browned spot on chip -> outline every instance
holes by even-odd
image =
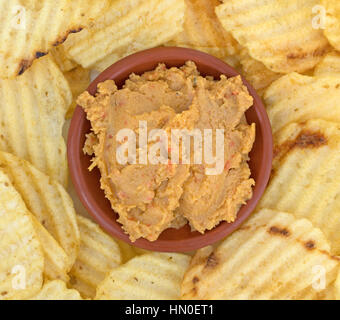
[[[268,231],[270,234],[281,235],[285,237],[287,237],[291,234],[290,233],[286,228],[281,228],[274,226],[272,226]]]
[[[192,281],[194,284],[200,281],[199,280],[199,279],[196,275],[192,280]]]
[[[195,287],[194,286],[191,290],[193,296],[197,295],[197,288]]]
[[[8,294],[8,292],[6,291],[4,291],[0,293],[2,294],[0,295],[4,296]]]
[[[35,55],[37,59],[38,58],[39,58],[44,56],[48,53],[44,52],[37,51]]]
[[[310,148],[318,148],[322,146],[327,144],[327,138],[320,132],[316,132],[304,131],[299,134],[299,135],[295,140],[291,140],[287,141],[280,145],[275,147],[274,150],[274,158],[279,159],[284,155],[290,151],[295,148],[299,148],[303,149]]]
[[[314,57],[321,57],[325,55],[329,50],[328,47],[323,47],[311,52],[303,52],[305,51],[289,53],[287,56],[288,61],[289,60],[304,59],[309,56]]]
[[[81,32],[79,31],[83,30],[83,27],[80,27],[78,28],[71,29],[64,34],[64,35],[59,37],[53,44],[53,46],[57,46],[61,44],[66,41],[66,40],[69,35],[69,34]]]
[[[289,60],[294,59],[302,59],[306,57],[307,56],[307,52],[301,52],[297,53],[289,53],[287,56],[287,57]]]
[[[32,61],[30,60],[25,60],[27,59],[23,60],[22,60],[19,67],[18,75],[22,75],[32,64]]]
[[[340,262],[340,257],[336,256],[333,256],[332,254],[331,259],[332,259],[336,261]],[[328,252],[328,254],[329,254],[329,253]]]
[[[315,242],[313,240],[309,240],[311,241],[307,241],[305,244],[305,246],[308,250],[312,250],[316,248]]]
[[[215,254],[214,253],[213,251],[208,257],[207,259],[206,266],[204,267],[211,268],[212,268],[216,266],[217,264],[218,266],[218,260]]]
[[[317,148],[327,143],[327,139],[325,138],[323,134],[319,133],[305,132],[307,133],[302,132],[297,138],[295,142],[295,145],[300,148]]]
[[[80,28],[70,30],[69,33],[69,34],[74,33],[81,32],[79,31],[83,30],[83,27],[78,27]]]

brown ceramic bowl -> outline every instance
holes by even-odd
[[[253,196],[240,210],[234,223],[222,222],[213,229],[202,234],[195,232],[191,232],[188,226],[178,229],[166,229],[155,242],[151,242],[145,239],[140,239],[133,243],[129,241],[128,235],[123,232],[120,224],[116,222],[117,214],[111,208],[110,203],[105,197],[104,193],[100,187],[100,173],[97,168],[91,172],[88,169],[91,157],[84,154],[82,150],[85,142],[85,134],[90,132],[91,126],[81,107],[77,106],[70,126],[68,140],[68,158],[71,177],[78,195],[83,204],[96,221],[111,235],[137,247],[155,251],[176,252],[188,252],[211,244],[229,235],[241,225],[253,211],[265,189],[271,172],[272,156],[272,136],[271,127],[263,103],[253,88],[244,79],[244,83],[254,99],[254,105],[247,111],[246,116],[249,123],[256,122],[256,140],[250,155],[249,163],[252,175],[256,183],[253,192]],[[189,60],[194,61],[203,76],[212,76],[216,78],[223,74],[229,77],[238,75],[237,71],[222,61],[210,55],[190,49],[171,47],[161,47],[140,52],[127,57],[114,64],[99,75],[90,85],[88,90],[93,96],[96,92],[98,83],[111,79],[115,81],[118,86],[122,86],[125,81],[131,73],[141,74],[154,69],[161,61],[169,67],[179,67]]]

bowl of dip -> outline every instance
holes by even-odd
[[[70,125],[68,140],[68,159],[71,177],[80,200],[97,223],[112,236],[130,244],[147,250],[171,252],[188,252],[214,243],[229,235],[241,225],[254,210],[268,182],[271,170],[273,145],[271,127],[263,103],[251,85],[226,63],[210,55],[191,49],[172,47],[161,47],[138,52],[117,62],[100,74],[80,97]],[[198,129],[213,141],[212,153],[215,157],[215,163],[205,159],[206,143],[198,138],[204,146],[201,156],[204,160],[191,163],[194,158],[190,152],[185,163],[183,151],[175,157],[174,146],[161,134],[182,130]],[[127,156],[126,141],[131,132],[131,140],[136,142],[136,148]],[[157,143],[159,148],[152,159],[148,153]],[[218,137],[224,137],[222,144],[218,144]],[[223,165],[217,165],[219,158],[223,158]],[[167,153],[161,156],[164,144]],[[150,159],[159,160],[154,164]]]

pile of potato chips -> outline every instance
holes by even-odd
[[[340,85],[340,2],[335,0],[61,0],[56,2],[51,0],[0,0],[0,180],[0,299],[66,300],[102,299],[340,299]],[[75,98],[89,86],[91,71],[99,72],[130,53],[157,46],[182,46],[204,51],[225,61],[242,73],[263,98],[272,126],[274,138],[274,157],[272,175],[266,191],[251,218],[230,236],[219,243],[199,250],[193,254],[149,252],[132,247],[111,237],[89,218],[76,196],[68,176],[65,135],[75,107]]]

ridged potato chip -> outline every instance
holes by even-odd
[[[247,79],[257,92],[258,94],[262,95],[267,87],[273,82],[282,76],[282,74],[274,72],[270,70],[262,63],[250,57],[249,53],[248,53],[247,49],[243,48],[239,54],[240,59],[241,71],[242,75]]]
[[[325,28],[324,33],[333,47],[337,50],[340,51],[340,2],[337,0],[321,0],[321,4],[326,10]]]
[[[180,293],[180,286],[184,273],[188,266],[191,257],[186,255],[175,253],[155,253],[146,254],[133,258],[125,264],[114,269],[110,272],[102,283],[98,286],[96,298],[98,300],[168,300],[179,299]]]
[[[327,55],[324,58],[316,67],[314,71],[314,76],[333,76],[340,77],[340,54],[335,52],[332,52]]]
[[[96,294],[96,290],[99,283],[104,280],[107,273],[114,268],[121,264],[122,261],[120,249],[116,241],[104,232],[97,224],[86,218],[81,216],[77,216],[78,226],[79,226],[81,242],[77,258],[73,267],[70,273],[70,286],[78,290],[84,298],[93,298]]]
[[[340,300],[340,273],[339,273],[337,278],[334,284],[335,299],[338,300]]]
[[[78,291],[74,289],[68,289],[66,286],[65,282],[64,282],[60,280],[53,280],[55,281],[50,281],[44,284],[44,285],[40,291],[40,292],[30,299],[31,300],[82,300],[82,299]]]
[[[64,73],[64,75],[68,82],[72,93],[73,99],[72,103],[67,112],[66,117],[67,118],[71,118],[75,109],[77,104],[76,101],[77,97],[83,92],[87,89],[90,83],[90,70],[86,69],[83,69],[83,68],[79,66],[69,71]]]
[[[256,213],[243,225],[216,248],[208,247],[198,250],[192,261],[190,266],[184,277],[181,290],[183,299],[297,299],[323,299],[328,293],[328,289],[335,280],[339,267],[339,259],[328,254],[329,246],[322,232],[305,219],[297,219],[291,214],[264,209]]]
[[[185,5],[184,0],[132,0],[120,1],[114,0],[105,14],[98,18],[93,25],[77,34],[70,36],[64,44],[65,50],[69,57],[85,68],[93,67],[100,71],[123,57],[138,51],[160,45],[168,41],[183,29],[182,25],[184,20]]]
[[[273,132],[275,133],[287,125],[293,122],[301,122],[313,119],[322,119],[332,121],[340,121],[340,108],[338,108],[340,96],[340,77],[335,76],[319,77],[314,77],[306,76],[295,73],[291,73],[282,77],[276,81],[268,88],[264,94],[264,100],[267,107],[267,111],[272,127]]]
[[[313,27],[313,8],[319,4],[319,0],[278,0],[274,1],[262,0],[224,0],[224,3],[216,8],[216,13],[225,29],[232,34],[237,41],[243,46],[247,48],[251,57],[262,62],[271,70],[278,73],[301,72],[305,71],[314,67],[329,50],[329,44],[321,29],[317,29]]]
[[[186,6],[185,17],[183,26],[184,30],[173,38],[167,45],[195,48],[195,49],[209,53],[221,58],[235,54],[237,49],[237,43],[232,37],[230,33],[226,32],[217,18],[215,12],[215,7],[220,4],[219,0],[185,0]]]
[[[52,47],[64,42],[69,34],[78,32],[90,24],[92,20],[104,11],[108,7],[109,0],[60,0],[56,1],[52,0],[31,0],[27,1],[17,0],[5,1],[7,0],[0,0],[0,25],[1,29],[0,46],[0,61],[1,59],[0,73],[2,78],[12,78],[25,72],[31,65],[33,61],[47,54]]]
[[[68,58],[65,52],[64,46],[62,45],[58,45],[60,46],[53,47],[50,52],[50,54],[53,58],[56,63],[62,72],[65,72],[63,73],[70,71],[78,66],[75,62]]]
[[[274,137],[275,141],[273,170],[270,182],[258,206],[262,208],[268,208],[292,213],[298,218],[308,218],[314,226],[321,229],[330,242],[333,254],[340,254],[340,194],[339,190],[340,164],[340,124],[321,120],[311,120],[304,123],[292,123],[277,133]]]
[[[17,191],[20,193],[28,209],[38,220],[55,239],[67,254],[68,260],[68,270],[70,270],[76,258],[80,241],[79,231],[76,219],[76,216],[72,201],[63,187],[57,182],[53,180],[38,170],[26,161],[8,153],[0,152],[0,166],[9,177]]]
[[[17,192],[4,172],[0,170],[0,300],[18,300],[27,298],[33,295],[39,291],[42,285],[43,280],[44,260],[43,252],[37,235],[34,228],[31,216],[18,192]]]
[[[69,278],[67,274],[69,270],[70,265],[68,257],[65,252],[58,243],[48,231],[42,225],[35,217],[35,216],[31,214],[34,228],[40,243],[41,243],[41,247],[44,254],[44,260],[45,258],[44,267],[44,279],[59,279],[67,282]]]
[[[134,246],[132,246],[125,242],[118,240],[116,240],[120,248],[121,253],[122,257],[122,263],[125,263],[135,257],[140,255],[153,253],[151,251]],[[191,256],[193,255],[193,252],[188,252],[190,253],[183,253]]]
[[[47,56],[36,61],[30,70],[20,77],[12,80],[0,80],[0,150],[12,153],[19,157],[29,161],[40,170],[64,185],[67,183],[67,169],[66,150],[65,143],[62,137],[62,129],[65,119],[65,115],[72,100],[72,95],[67,81],[57,66],[51,58]]]
[[[122,260],[122,263],[125,263],[133,258],[138,255],[140,254],[138,253],[137,253],[136,249],[137,248],[132,246],[127,243],[120,240],[117,240],[117,242],[120,248]]]

